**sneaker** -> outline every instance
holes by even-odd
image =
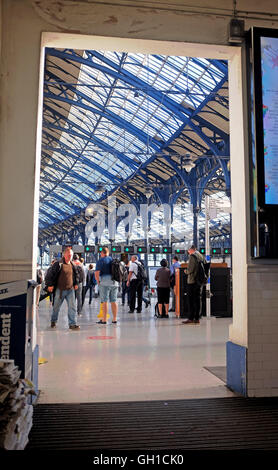
[[[56,322],[51,322],[51,328],[54,328],[52,329],[56,328]]]
[[[76,331],[76,330],[80,330],[80,326],[78,325],[71,325],[70,324],[69,329]]]
[[[188,318],[188,320],[181,322],[184,324],[193,324],[196,323],[192,320],[189,320]]]
[[[104,322],[101,320],[95,323],[100,324],[106,324],[106,322]]]

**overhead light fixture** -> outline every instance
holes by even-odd
[[[228,37],[229,43],[237,44],[241,44],[244,38],[245,31],[244,30],[244,21],[237,18],[236,1],[237,0],[234,0],[234,16],[230,21],[229,25],[228,26]]]

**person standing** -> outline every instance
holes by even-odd
[[[175,285],[175,270],[180,267],[180,263],[177,256],[174,256],[172,260],[172,264],[170,268],[170,286],[172,293],[172,305],[170,310],[168,311],[172,312],[175,312],[176,310],[176,304]]]
[[[93,264],[90,264],[89,267],[86,278],[86,284],[84,292],[84,297],[83,302],[84,304],[85,297],[88,290],[89,290],[89,305],[91,304],[93,296],[95,289],[95,287],[97,283],[95,277]]]
[[[204,257],[199,253],[193,244],[188,250],[189,258],[188,262],[187,275],[187,288],[188,310],[188,319],[182,322],[184,324],[200,324],[200,316],[202,305],[202,294],[203,286],[200,286],[196,281],[198,270],[198,266],[199,262],[205,262]]]
[[[141,313],[142,309],[142,302],[143,284],[143,280],[137,278],[138,272],[138,264],[140,263],[136,255],[133,255],[131,258],[127,283],[127,285],[130,289],[130,302],[129,306],[130,308],[129,313],[134,313],[136,301],[136,295],[137,297],[137,313]]]
[[[127,282],[129,270],[129,261],[124,262],[123,260],[122,262],[124,265],[125,270],[125,274],[122,280],[122,284],[121,288],[122,292],[122,305],[125,305],[125,297],[127,294],[127,303],[129,306],[130,300],[130,290],[128,286],[127,287]]]
[[[79,277],[79,282],[78,287],[75,291],[75,294],[77,302],[77,311],[78,315],[81,315],[82,309],[82,305],[83,307],[82,301],[83,285],[85,281],[85,273],[84,268],[77,254],[73,254],[73,262],[76,266],[78,271]]]
[[[118,314],[117,296],[119,284],[117,281],[112,280],[112,257],[109,256],[109,251],[108,247],[103,247],[101,254],[101,258],[97,261],[95,273],[95,277],[99,288],[100,301],[103,305],[103,319],[96,323],[102,324],[106,324],[106,319],[108,312],[108,302],[112,303],[111,304],[111,308],[113,317],[112,323],[117,323],[117,312]]]
[[[159,315],[163,317],[163,303],[165,306],[165,317],[168,318],[169,307],[170,289],[170,269],[166,266],[168,266],[167,259],[162,259],[160,263],[161,267],[156,271],[155,278],[157,282],[157,287],[158,305]]]
[[[41,289],[43,281],[43,272],[41,268],[40,269],[38,263],[37,265],[37,278],[36,295],[36,305],[39,306],[40,298]]]
[[[82,309],[84,303],[85,297],[87,290],[88,290],[86,286],[87,286],[87,279],[88,267],[86,266],[84,258],[80,258],[80,262],[82,263],[84,274],[84,281],[82,285]]]
[[[53,309],[51,319],[51,328],[56,328],[56,324],[58,320],[59,311],[64,300],[66,300],[68,307],[68,315],[69,329],[74,330],[79,330],[80,326],[76,324],[77,315],[75,297],[75,290],[78,289],[79,279],[77,268],[72,262],[73,252],[71,248],[67,247],[64,252],[62,260],[54,262],[47,272],[45,279],[45,282],[48,292],[53,293],[54,295]]]

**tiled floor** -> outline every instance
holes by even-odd
[[[71,403],[178,399],[193,398],[230,397],[234,395],[221,380],[203,367],[225,366],[226,362],[225,354],[228,329],[232,319],[203,318],[200,325],[189,326],[182,325],[181,320],[172,317],[168,319],[155,319],[153,305],[139,314],[128,314],[128,307],[119,305],[118,323],[112,326],[110,317],[108,325],[98,325],[99,300],[95,299],[90,307],[86,298],[82,316],[78,320],[81,327],[81,331],[69,331],[67,321],[67,307],[65,302],[61,309],[56,331],[50,328],[51,305],[47,299],[40,303],[38,318],[38,335],[37,340],[40,350],[39,357],[47,361],[39,366],[39,384],[40,394],[38,403]]]

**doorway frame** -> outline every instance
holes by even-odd
[[[232,204],[232,252],[236,258],[236,263],[233,263],[232,277],[233,289],[233,311],[233,321],[229,331],[229,340],[247,349],[248,328],[248,277],[247,269],[248,265],[249,221],[249,215],[248,150],[246,142],[246,105],[244,99],[246,92],[244,81],[244,47],[171,41],[111,37],[62,33],[43,32],[41,36],[41,48],[38,99],[38,112],[36,146],[36,169],[40,168],[43,103],[43,92],[45,48],[49,47],[58,48],[103,50],[119,52],[130,52],[146,54],[158,54],[224,60],[228,60],[229,108],[231,192]],[[33,242],[33,270],[35,269],[37,248],[39,207],[39,185],[40,173],[36,170]]]

